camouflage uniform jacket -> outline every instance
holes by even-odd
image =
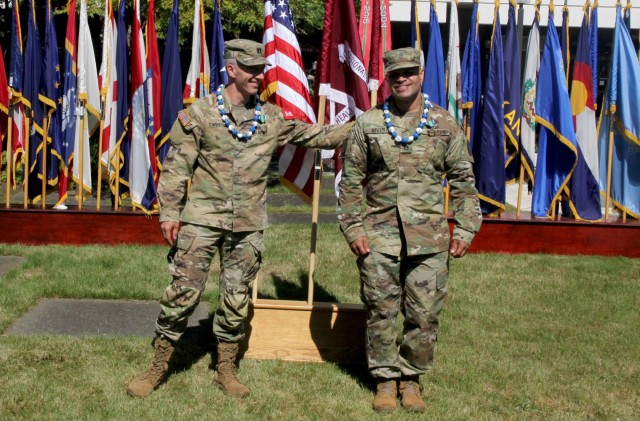
[[[442,178],[445,173],[451,190],[452,205],[455,216],[454,238],[470,244],[481,225],[481,215],[472,167],[473,159],[469,152],[467,141],[460,127],[447,111],[436,105],[430,111],[430,117],[438,123],[432,128],[425,128],[419,138],[409,145],[403,146],[396,145],[384,125],[382,108],[378,106],[360,116],[350,134],[344,154],[344,165],[339,198],[339,220],[344,236],[349,243],[360,237],[366,236],[370,247],[378,252],[400,257],[405,245],[407,255],[429,254],[448,250],[450,239],[448,222],[444,210],[444,198]],[[400,117],[393,103],[389,108],[396,131],[404,138],[412,135],[420,120],[422,113]],[[366,179],[366,207],[362,211],[363,187],[362,182]]]
[[[266,204],[267,171],[272,155],[278,146],[290,142],[295,145],[327,149],[332,149],[341,146],[348,135],[351,125],[333,126],[312,125],[296,120],[285,120],[279,107],[269,103],[262,103],[262,117],[255,133],[248,141],[241,141],[232,136],[222,121],[215,96],[211,95],[197,101],[185,110],[181,111],[170,133],[171,146],[164,163],[158,186],[158,195],[160,206],[160,221],[179,221],[214,227],[235,232],[263,230],[267,225]],[[242,131],[247,133],[254,117],[254,104],[232,107],[225,97],[225,109],[232,123]],[[187,195],[187,183],[190,178],[191,184]]]

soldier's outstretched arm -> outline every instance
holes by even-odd
[[[311,124],[298,120],[284,120],[284,117],[278,139],[280,145],[291,143],[296,145],[310,148],[327,149],[335,149],[342,146],[349,135],[354,123],[348,122],[344,124],[334,125],[325,125]]]

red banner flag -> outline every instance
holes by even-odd
[[[353,1],[343,0],[328,0],[325,4],[324,30],[322,44],[318,62],[315,93],[326,98],[325,123],[340,124],[353,120],[358,116],[370,108],[370,103],[367,85],[367,71],[362,58],[362,48],[359,36],[356,30],[355,7]],[[332,157],[335,161],[336,187],[341,175],[342,163],[336,150]]]

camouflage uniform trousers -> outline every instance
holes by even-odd
[[[219,284],[219,305],[215,313],[213,324],[213,331],[219,342],[240,342],[244,337],[244,324],[247,317],[251,284],[258,272],[261,265],[264,248],[262,231],[244,232],[235,233],[210,227],[191,224],[183,224],[178,235],[176,253],[169,265],[169,270],[173,279],[160,300],[161,312],[156,323],[156,334],[177,342],[187,326],[188,318],[194,311],[200,300],[205,287],[211,262],[218,250],[220,254],[221,268]]]
[[[368,367],[374,377],[388,379],[425,374],[432,367],[439,325],[439,314],[443,307],[447,296],[448,263],[449,255],[448,251],[433,254],[405,257],[401,258],[372,251],[358,261],[361,279],[361,298],[367,309],[366,347]],[[398,337],[397,315],[401,310],[404,317],[404,326],[402,337]]]

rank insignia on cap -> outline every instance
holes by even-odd
[[[181,110],[178,114],[178,119],[185,128],[188,125],[192,119],[190,115],[188,114],[187,110]]]

